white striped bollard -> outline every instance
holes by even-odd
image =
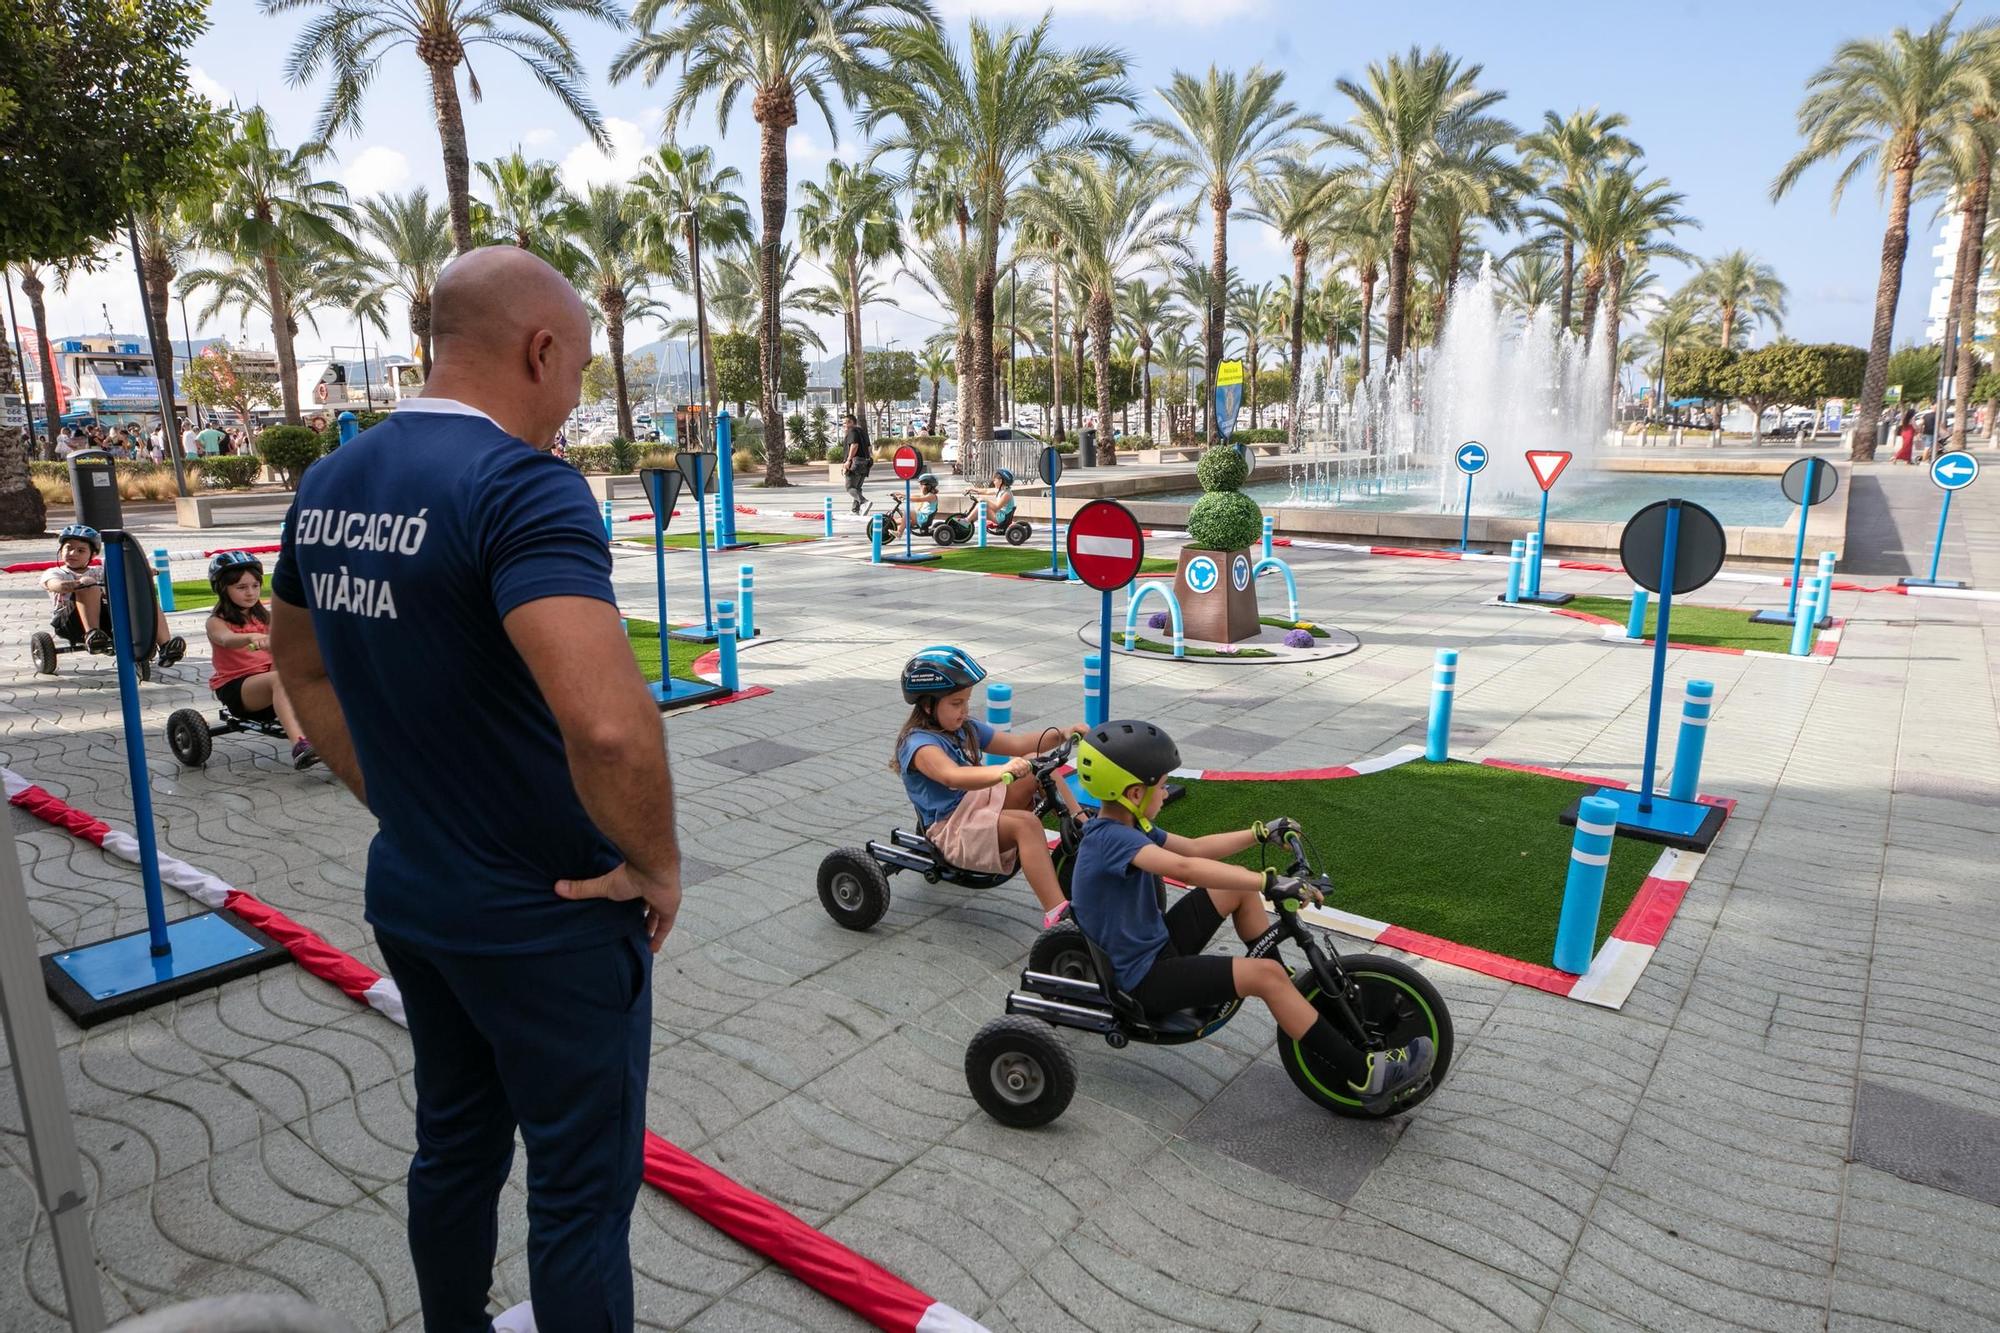
[[[1825,581],[1825,594],[1822,598],[1814,624],[1817,628],[1830,617],[1830,601],[1834,577],[1835,556],[1833,552],[1827,551],[1820,554],[1818,568],[1818,576]]]
[[[1577,976],[1587,972],[1594,954],[1604,886],[1616,830],[1618,805],[1605,797],[1589,796],[1580,800],[1561,909],[1553,961],[1557,969]]]
[[[737,655],[737,638],[734,602],[726,600],[715,602],[720,683],[729,694],[738,693],[740,683]]]
[[[1274,516],[1264,515],[1262,523],[1262,558],[1267,560],[1273,558],[1274,537]]]
[[[993,682],[986,686],[986,722],[996,731],[1006,731],[1011,724],[1013,690],[1009,684]],[[1009,760],[1005,757],[988,753],[985,757],[984,763],[989,766],[1005,765]]]
[[[1813,637],[1813,632],[1819,613],[1819,604],[1822,593],[1823,582],[1816,574],[1806,579],[1794,618],[1790,646],[1790,654],[1800,656],[1809,654]]]
[[[1523,590],[1523,570],[1525,558],[1525,541],[1516,538],[1510,544],[1505,600],[1509,605],[1518,603]]]
[[[1083,685],[1084,721],[1091,726],[1101,725],[1105,720],[1102,714],[1102,654],[1085,654],[1083,660]]]
[[[1684,703],[1669,792],[1670,799],[1689,803],[1696,800],[1714,689],[1712,681],[1690,680],[1685,685]]]
[[[1458,661],[1458,650],[1440,648],[1435,653],[1433,685],[1425,756],[1429,762],[1440,763],[1447,759],[1452,710]]]
[[[830,538],[834,536],[834,503],[832,497],[828,496],[824,501],[824,536]]]
[[[1524,558],[1524,590],[1530,598],[1539,596],[1542,558],[1542,541],[1540,531],[1528,533]]]
[[[602,519],[607,540],[611,539],[613,535],[613,509],[612,502],[607,499],[601,504]]]
[[[754,566],[746,563],[739,565],[738,595],[740,639],[747,641],[755,638],[757,633],[754,618]]]
[[[876,514],[868,519],[871,545],[870,563],[882,564],[882,549],[884,534],[884,515]]]
[[[982,549],[986,548],[988,543],[987,522],[987,507],[985,501],[979,501],[976,507],[977,546]]]
[[[1626,638],[1637,641],[1645,639],[1645,622],[1649,596],[1647,590],[1635,585],[1632,591],[1626,631]]]
[[[176,609],[170,565],[170,557],[165,547],[153,549],[153,566],[155,570],[160,610],[173,613]]]

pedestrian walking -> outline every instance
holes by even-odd
[[[872,448],[865,423],[850,412],[845,415],[847,453],[844,466],[845,487],[852,498],[851,512],[858,515],[867,513],[873,504],[866,499],[863,490],[867,476],[873,465]]]

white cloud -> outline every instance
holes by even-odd
[[[820,143],[810,132],[802,129],[796,129],[788,136],[787,157],[790,163],[820,163],[830,160],[834,155],[835,149],[830,145]]]
[[[554,130],[546,127],[538,127],[527,132],[522,141],[524,146],[531,148],[544,146],[555,141],[557,136]]]
[[[603,123],[612,147],[608,153],[586,138],[561,159],[559,170],[564,183],[573,191],[581,193],[590,185],[596,183],[624,182],[636,174],[640,161],[651,151],[652,143],[640,126],[629,120],[608,116]]]
[[[234,94],[199,65],[190,65],[189,70],[188,81],[191,88],[198,94],[216,106],[225,107],[231,104]]]
[[[400,187],[410,180],[412,173],[408,157],[401,151],[385,145],[371,145],[342,166],[341,181],[354,198],[363,198]]]
[[[1114,22],[1176,23],[1207,27],[1237,20],[1266,9],[1265,0],[1062,0],[1060,16],[1065,19],[1085,17]],[[981,18],[1035,22],[1051,8],[1047,0],[941,0],[940,9],[947,22],[975,15]]]

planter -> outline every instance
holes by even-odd
[[[1233,643],[1256,637],[1261,631],[1253,567],[1256,559],[1247,548],[1233,552],[1219,552],[1186,545],[1181,550],[1174,588],[1182,608],[1185,634],[1188,638],[1216,642]]]

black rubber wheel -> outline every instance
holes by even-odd
[[[37,673],[51,675],[56,673],[57,655],[53,636],[45,632],[38,632],[31,637],[31,654]]]
[[[1444,1080],[1453,1052],[1453,1028],[1444,1000],[1432,983],[1413,967],[1398,960],[1379,955],[1359,954],[1344,956],[1341,964],[1359,995],[1349,997],[1370,1037],[1370,1050],[1398,1047],[1419,1036],[1429,1036],[1437,1049],[1429,1081],[1381,1113],[1365,1110],[1338,1073],[1281,1031],[1277,1044],[1279,1057],[1292,1081],[1308,1098],[1336,1114],[1354,1118],[1382,1118],[1407,1112],[1428,1098]],[[1324,1011],[1317,986],[1306,990],[1307,998]]]
[[[935,544],[942,548],[948,548],[954,545],[958,539],[951,522],[947,521],[938,524],[933,528],[932,536]]]
[[[1041,932],[1032,945],[1028,957],[1027,970],[1072,980],[1094,982],[1098,980],[1095,964],[1082,933],[1073,920],[1067,918]]]
[[[152,679],[153,665],[150,658],[144,658],[135,662],[135,670],[138,680],[145,683],[150,683]]]
[[[1032,528],[1030,524],[1024,521],[1011,524],[1005,529],[1005,538],[1010,545],[1017,546],[1023,545],[1032,535]]]
[[[177,710],[170,715],[166,724],[166,733],[169,746],[182,767],[195,768],[204,766],[212,751],[212,740],[205,717],[200,711],[189,708]]]
[[[1073,1056],[1051,1028],[1035,1019],[1007,1015],[984,1024],[966,1048],[965,1070],[969,1089],[981,1108],[1000,1123],[1019,1129],[1046,1125],[1060,1116],[1074,1097],[1078,1077]]]
[[[886,912],[892,899],[888,879],[881,867],[864,849],[844,848],[831,853],[822,860],[818,875],[818,895],[826,912],[839,926],[856,931],[869,930]]]

